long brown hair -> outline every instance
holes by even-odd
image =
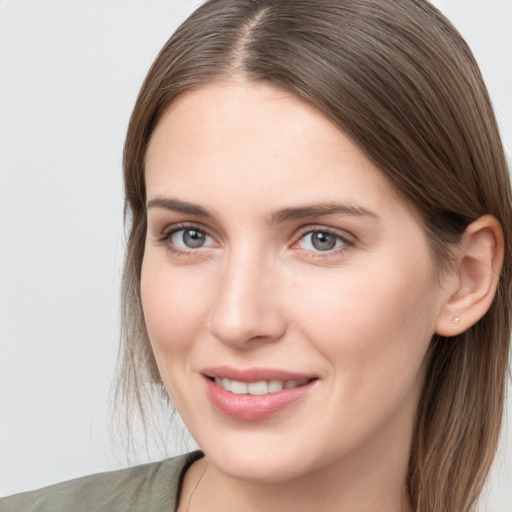
[[[430,243],[432,255],[440,269],[448,263],[450,245],[457,241],[469,223],[488,212],[499,218],[505,233],[505,260],[494,302],[485,316],[466,332],[448,340],[435,335],[428,354],[428,370],[416,417],[409,467],[408,488],[413,509],[420,512],[473,511],[495,453],[503,414],[511,327],[512,203],[507,164],[488,94],[472,53],[456,29],[427,0],[210,0],[195,11],[164,46],[151,68],[142,87],[129,124],[124,155],[125,189],[128,242],[122,292],[123,340],[119,382],[121,395],[132,398],[143,411],[146,386],[163,389],[144,323],[140,297],[140,276],[146,230],[144,160],[150,137],[164,111],[182,91],[236,75],[255,82],[265,81],[286,89],[316,106],[358,145],[420,214]]]

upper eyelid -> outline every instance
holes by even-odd
[[[326,232],[334,235],[340,238],[349,242],[354,243],[357,241],[357,237],[349,232],[341,229],[320,225],[313,226],[305,226],[297,230],[299,236],[295,239],[297,240],[308,234],[316,232]]]
[[[213,237],[210,230],[204,226],[199,223],[191,222],[181,222],[179,223],[174,223],[167,226],[163,229],[161,231],[157,232],[157,236],[168,236],[172,234],[181,230],[191,229],[195,229],[205,233],[209,236]]]
[[[202,232],[215,241],[215,238],[205,229],[195,223],[178,223],[174,224],[171,224],[155,234],[156,244],[159,245],[167,246],[167,250],[171,252],[184,254],[200,254],[203,250],[212,248],[211,247],[185,248],[180,247],[171,242],[172,238],[174,234],[188,229]]]

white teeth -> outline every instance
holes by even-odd
[[[273,380],[268,382],[268,388],[270,393],[274,393],[282,390],[284,385],[283,381]]]
[[[222,387],[227,390],[230,391],[231,391],[232,383],[231,379],[226,378],[222,378]]]
[[[289,389],[301,386],[307,384],[310,379],[282,381],[277,380],[265,381],[261,381],[248,383],[225,378],[215,377],[214,382],[224,389],[236,394],[264,395],[270,393],[275,393],[285,389]]]
[[[248,383],[248,394],[255,395],[261,395],[268,394],[269,390],[268,383],[265,381],[258,381],[260,382],[256,382]]]
[[[246,382],[242,382],[233,380],[231,382],[231,392],[237,394],[247,394],[248,392],[248,385]],[[223,385],[224,383],[224,378],[223,380]]]

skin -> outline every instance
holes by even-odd
[[[425,353],[455,286],[449,279],[438,278],[418,216],[356,145],[315,108],[277,87],[238,81],[212,84],[183,94],[170,106],[156,128],[147,153],[146,176],[148,204],[148,230],[142,270],[142,302],[150,338],[162,379],[173,403],[206,456],[187,470],[179,510],[296,511],[410,511],[405,489],[412,425],[423,381]],[[269,418],[257,421],[234,420],[217,411],[206,396],[202,369],[220,365],[245,368],[260,367],[312,373],[319,379],[305,397]],[[336,213],[270,222],[273,211],[320,203],[339,203],[364,210],[366,214]],[[171,229],[179,229],[182,222],[206,233],[204,246],[187,249],[180,231],[163,241]],[[335,249],[321,252],[311,244],[311,230],[328,230],[338,236]],[[157,201],[170,198],[197,205],[211,213],[211,217],[170,210]]]

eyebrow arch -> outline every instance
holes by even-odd
[[[279,223],[287,221],[304,219],[305,218],[313,218],[328,215],[341,214],[355,216],[366,216],[375,219],[379,219],[378,215],[367,209],[357,205],[347,204],[333,202],[314,204],[305,206],[285,208],[275,212],[271,216],[272,223]]]
[[[158,208],[177,212],[186,214],[211,219],[215,218],[213,214],[201,206],[171,198],[155,197],[147,202],[146,209]]]
[[[294,220],[298,220],[306,218],[312,218],[329,215],[339,214],[355,216],[365,216],[375,219],[380,219],[375,213],[363,207],[356,205],[333,202],[329,202],[296,207],[289,207],[273,212],[270,217],[271,223],[276,224]],[[216,217],[209,211],[201,206],[173,198],[167,198],[158,196],[148,201],[146,206],[147,210],[155,208],[163,209],[209,219]]]

